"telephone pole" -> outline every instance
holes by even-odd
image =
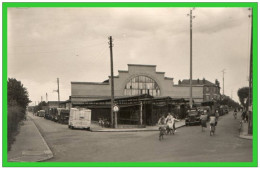
[[[191,108],[193,103],[192,100],[192,20],[196,17],[192,15],[192,12],[195,8],[191,9],[190,10],[190,14],[187,14],[187,16],[190,16],[190,97],[189,102]]]
[[[251,17],[251,37],[250,54],[250,59],[249,76],[249,88],[248,105],[248,113],[249,111],[248,118],[249,116],[248,123],[248,134],[252,134],[253,132],[253,118],[252,113],[253,115],[252,108],[252,94],[253,96],[252,91],[253,91],[252,88],[252,64],[253,48],[253,8],[249,8],[250,11],[251,9],[251,15],[248,16]]]
[[[114,121],[114,115],[113,111],[114,105],[114,81],[113,66],[113,49],[112,51],[113,44],[113,40],[111,35],[108,39],[109,39],[110,56],[111,72],[111,126],[117,128],[117,122],[115,119],[115,124]],[[115,117],[116,120],[117,118]]]
[[[223,96],[224,94],[224,78],[225,70],[227,69],[223,69],[221,72],[223,73]]]
[[[46,104],[48,101],[48,94],[46,92]]]
[[[58,105],[60,108],[60,96],[59,83],[59,78],[57,78],[57,82],[58,88],[57,90],[58,94]]]

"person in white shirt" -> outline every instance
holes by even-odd
[[[210,123],[209,121],[210,127],[210,136],[211,134],[212,132],[214,135],[216,123],[216,119],[215,114],[212,114],[210,117]]]

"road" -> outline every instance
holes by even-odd
[[[242,139],[238,137],[238,132],[239,120],[234,120],[233,115],[229,114],[221,117],[214,136],[209,136],[209,127],[202,133],[200,126],[191,126],[179,128],[175,135],[166,136],[164,140],[160,141],[158,139],[158,132],[151,131],[141,132],[91,132],[83,130],[74,130],[68,129],[67,125],[60,124],[38,117],[33,117],[34,122],[39,129],[53,153],[55,156],[47,161],[52,162],[252,162],[252,140]]]

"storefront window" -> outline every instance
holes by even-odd
[[[124,92],[125,95],[130,96],[144,94],[148,94],[154,96],[160,96],[160,89],[157,83],[152,79],[146,76],[138,76],[134,78],[133,78],[126,84]]]

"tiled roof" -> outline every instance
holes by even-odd
[[[215,84],[207,80],[192,80],[192,85],[215,85]],[[190,84],[190,80],[189,79],[185,79],[181,81],[180,85],[189,85]]]

